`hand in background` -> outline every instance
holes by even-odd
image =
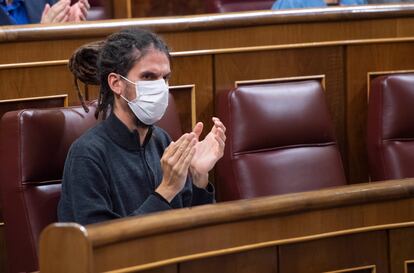
[[[90,10],[90,5],[88,1],[89,0],[79,0],[79,1],[70,7],[69,16],[69,21],[73,22],[77,22],[86,20],[88,12],[89,8]]]
[[[226,138],[225,133],[226,128],[218,118],[214,117],[212,119],[214,124],[211,130],[203,140],[198,142],[195,147],[195,153],[193,158],[191,162],[190,170],[192,174],[193,178],[193,182],[197,187],[201,188],[205,188],[208,183],[208,173],[214,166],[219,159],[223,156]],[[194,128],[193,130],[198,140],[203,128],[203,123],[199,122]]]
[[[52,6],[48,4],[46,4],[42,14],[41,21],[40,23],[54,23],[67,22],[69,18],[70,4],[70,0],[61,0]]]

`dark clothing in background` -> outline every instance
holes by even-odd
[[[47,3],[51,5],[55,4],[59,0],[25,0],[21,2],[26,12],[28,20],[28,23],[40,23],[41,18],[44,8]],[[2,8],[0,8],[0,25],[15,25],[16,23],[14,19]],[[5,3],[5,0],[0,0],[0,3]]]

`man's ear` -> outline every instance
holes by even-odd
[[[110,73],[108,76],[107,81],[108,79],[108,84],[112,91],[117,95],[121,95],[122,94],[122,90],[126,87],[124,87],[124,83],[121,79],[120,76],[114,73]]]

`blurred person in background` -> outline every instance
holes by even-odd
[[[321,7],[325,7],[329,5],[356,5],[377,4],[391,3],[408,2],[414,2],[414,0],[338,0],[334,0],[328,1],[330,0],[278,0],[273,4],[272,9],[281,9],[308,8]]]
[[[0,25],[13,25],[37,23],[51,23],[74,22],[82,21],[86,19],[90,6],[88,0],[80,0],[71,6],[71,0],[0,0]]]

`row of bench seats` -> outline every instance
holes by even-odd
[[[220,201],[311,190],[346,184],[341,158],[326,104],[321,83],[316,80],[308,80],[260,85],[244,85],[218,97],[217,113],[226,125],[228,138],[224,158],[218,162],[216,170],[216,184]],[[45,226],[57,220],[56,209],[60,194],[60,185],[65,157],[71,143],[89,128],[98,123],[93,116],[96,104],[91,103],[89,113],[85,113],[82,107],[25,110],[10,112],[4,115],[0,124],[0,172],[2,209],[5,222],[8,260],[11,272],[30,272],[38,269],[38,241],[40,233]],[[369,107],[368,144],[373,176],[376,180],[401,178],[413,176],[414,142],[414,108],[410,107],[414,97],[414,74],[382,76],[373,82]],[[180,123],[172,96],[166,114],[158,125],[167,130],[174,139],[181,135]]]

